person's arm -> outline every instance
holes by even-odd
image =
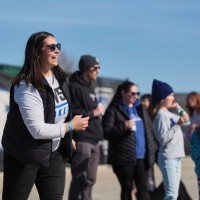
[[[51,124],[45,123],[44,116],[44,112],[43,103],[41,98],[38,92],[32,85],[28,86],[27,86],[25,82],[21,82],[19,86],[15,86],[14,91],[14,99],[18,106],[25,124],[31,135],[36,139],[53,139],[58,137],[62,137],[63,138],[65,134],[67,129],[70,129],[67,127],[66,129],[66,124],[64,123]]]
[[[190,154],[192,159],[195,163],[196,165],[200,166],[200,140],[197,135],[197,132],[194,132],[191,139],[190,146]]]
[[[112,140],[117,140],[127,135],[127,133],[131,133],[131,130],[126,129],[124,121],[120,123],[121,122],[117,123],[115,121],[115,115],[112,109],[108,107],[103,117],[102,117],[104,133],[105,137],[105,139]]]
[[[180,131],[181,127],[177,124],[175,123],[170,129],[167,124],[169,123],[168,120],[171,120],[169,118],[163,115],[158,115],[160,116],[154,119],[155,121],[154,130],[157,136],[157,138],[159,142],[161,145],[164,144],[168,143],[172,138],[173,140],[173,138],[177,131]]]

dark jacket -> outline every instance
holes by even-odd
[[[133,137],[133,131],[129,130],[125,130],[125,121],[130,119],[129,115],[118,102],[113,102],[115,103],[110,104],[105,113],[103,117],[103,125],[105,137],[109,142],[108,159],[108,163],[121,165],[136,164],[136,158],[135,137]],[[148,114],[146,110],[140,105],[136,107],[138,115],[143,121],[144,125],[145,132],[146,150],[145,160],[146,165],[146,169],[150,168],[155,161],[155,157],[157,148],[157,146],[151,127],[152,123]]]
[[[87,117],[88,116],[90,117],[88,126],[86,130],[84,131],[74,132],[74,139],[77,141],[88,142],[93,144],[97,144],[99,141],[103,139],[103,131],[101,121],[102,120],[98,117],[94,117],[92,110],[96,108],[98,103],[94,91],[94,89],[91,82],[88,82],[84,80],[79,72],[76,72],[70,76],[70,84],[69,86],[72,105],[72,110],[73,116],[76,115],[83,115],[83,117]]]
[[[43,166],[48,167],[51,153],[52,145],[52,140],[34,139],[26,127],[22,118],[18,105],[14,100],[14,85],[12,85],[10,92],[10,111],[8,112],[7,119],[3,132],[2,143],[4,150],[22,162],[27,163],[37,164]],[[42,81],[45,90],[39,91],[39,92],[43,102],[45,123],[54,124],[54,110],[55,105],[54,98],[54,94],[51,88],[43,76]],[[61,145],[59,149],[65,160],[68,161],[71,159],[72,153],[71,143],[72,137],[72,133],[67,133],[63,139],[61,139]],[[63,82],[59,82],[59,77],[56,77],[63,92],[70,106],[70,98],[68,89],[68,85],[67,81]],[[69,107],[69,114],[66,121],[70,121],[71,118],[70,109]]]

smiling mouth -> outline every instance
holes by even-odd
[[[52,56],[52,59],[56,60],[55,59],[57,60],[57,56]]]

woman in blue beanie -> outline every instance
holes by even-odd
[[[184,147],[183,132],[182,134],[181,126],[187,121],[189,117],[186,113],[180,116],[169,111],[169,109],[176,108],[178,109],[178,104],[175,100],[172,87],[168,84],[155,79],[154,78],[152,88],[152,104],[154,109],[153,129],[155,136],[159,143],[158,164],[161,170],[163,177],[164,187],[165,191],[165,195],[164,200],[176,200],[178,196],[178,193],[181,175],[181,158],[185,156]]]

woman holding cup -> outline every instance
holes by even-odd
[[[140,93],[139,93],[137,85],[134,82],[126,81],[119,85],[115,94],[103,117],[103,126],[106,139],[108,139],[109,143],[108,158],[108,163],[112,165],[113,170],[116,175],[121,186],[121,200],[131,200],[132,198],[131,194],[133,182],[134,180],[137,188],[137,193],[136,195],[138,200],[149,200],[148,185],[148,177],[147,170],[151,167],[155,160],[156,145],[151,128],[151,121],[147,112],[139,103],[138,97]]]

